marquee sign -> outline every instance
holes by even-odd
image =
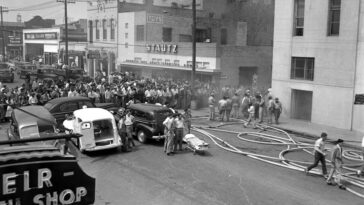
[[[27,160],[20,163],[0,165],[1,180],[0,191],[0,204],[13,205],[25,205],[29,204],[42,205],[54,204],[75,205],[86,205],[93,204],[95,199],[95,179],[85,174],[78,165],[76,160],[65,159],[59,160],[55,160],[43,161],[38,159],[33,161]]]
[[[177,45],[163,44],[147,44],[146,47],[147,51],[150,52],[168,53],[177,53],[177,47],[178,49]]]

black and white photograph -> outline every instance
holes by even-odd
[[[364,205],[364,0],[0,0],[0,205],[281,205]]]

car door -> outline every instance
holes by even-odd
[[[70,115],[74,113],[72,112],[78,109],[79,109],[78,104],[77,102],[67,102],[60,104],[61,105],[55,107],[51,112],[56,119],[58,125],[61,125],[66,118],[66,114]]]

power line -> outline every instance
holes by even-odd
[[[51,0],[49,1],[37,4],[27,6],[23,7],[16,8],[12,9],[9,10],[11,11],[20,11],[24,10],[31,9],[46,5],[54,3],[57,3],[53,0]]]

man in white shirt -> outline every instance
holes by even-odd
[[[327,178],[327,174],[325,158],[326,154],[324,153],[325,147],[325,142],[327,139],[327,135],[324,131],[322,134],[321,132],[321,138],[317,140],[316,141],[314,147],[314,154],[315,160],[314,158],[314,163],[305,169],[306,174],[308,174],[308,173],[312,168],[317,167],[318,163],[321,162],[322,168],[322,173],[325,178]]]
[[[166,138],[165,137],[164,148],[164,152],[168,155],[169,155],[173,154],[174,142],[174,131],[173,133],[174,125],[174,114],[170,114],[164,121],[163,124],[165,127],[165,133],[164,131]]]

